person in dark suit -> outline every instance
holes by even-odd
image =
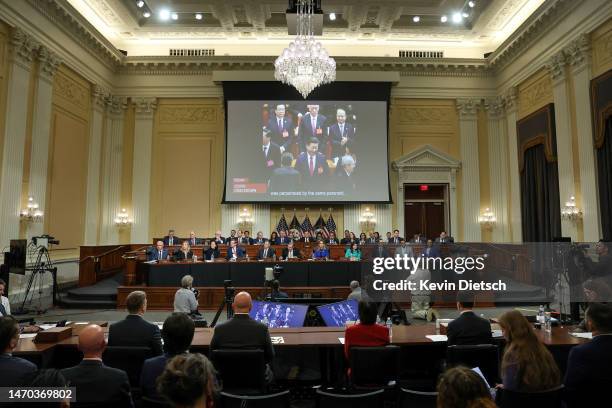
[[[180,248],[174,252],[174,258],[176,261],[180,261],[189,260],[193,258],[193,253],[191,249],[188,241],[183,241],[181,248]]]
[[[400,237],[399,230],[396,229],[393,231],[393,235],[388,239],[388,242],[394,244],[399,245],[401,240],[404,238]]]
[[[427,240],[426,239],[425,237],[420,234],[415,234],[414,233],[413,238],[410,239],[409,243],[412,244],[425,244]]]
[[[284,104],[280,104],[276,106],[275,113],[269,120],[267,128],[271,131],[272,137],[272,142],[279,146],[282,154],[289,149],[294,139],[294,128],[292,120],[286,117],[285,116],[286,109]]]
[[[282,230],[280,232],[279,230],[279,235],[276,240],[275,244],[278,245],[285,245],[293,241],[292,240],[291,238],[287,236],[286,231]]]
[[[328,128],[328,138],[332,145],[332,158],[336,157],[340,158],[348,154],[354,153],[351,148],[352,145],[355,139],[355,129],[352,124],[346,122],[346,112],[342,109],[337,109],[336,118],[337,122]]]
[[[340,243],[335,234],[336,233],[332,231],[329,235],[329,239],[326,240],[326,244],[329,245],[337,245]]]
[[[213,239],[218,245],[220,244],[224,244],[225,242],[225,237],[222,236],[222,232],[219,230],[218,229],[215,233],[215,237]]]
[[[435,245],[433,245],[433,242],[430,238],[427,242],[426,246],[423,250],[421,255],[425,257],[429,257],[434,258],[440,257],[440,250],[439,246]]]
[[[293,242],[287,243],[287,247],[282,250],[282,259],[286,260],[295,258],[299,259],[301,258],[301,254],[299,250],[300,249],[295,248]]]
[[[304,236],[298,241],[302,242],[307,243],[313,243],[317,241],[311,236],[311,235],[310,231],[306,230],[305,232],[304,230]]]
[[[298,133],[298,142],[300,145],[300,151],[304,151],[306,147],[304,144],[311,138],[315,138],[320,142],[322,147],[323,147],[326,141],[326,135],[324,131],[327,119],[324,115],[319,115],[319,105],[307,105],[308,112],[301,118],[300,127]]]
[[[231,241],[230,240],[229,248],[228,246],[227,251],[226,260],[230,261],[231,260],[236,260],[244,257],[245,253],[243,249],[237,245],[237,241],[235,239]]]
[[[129,313],[124,320],[119,321],[110,325],[108,336],[108,346],[118,346],[149,347],[154,355],[160,355],[162,351],[161,337],[159,329],[157,325],[146,321],[142,317],[146,311],[147,305],[146,293],[142,291],[133,291],[126,297],[126,306]]]
[[[240,241],[241,244],[246,245],[251,245],[253,244],[253,240],[250,236],[250,232],[247,230],[245,230],[243,235]]]
[[[0,319],[0,350],[2,354],[0,354],[0,373],[4,373],[0,377],[0,387],[10,387],[22,385],[22,381],[23,377],[36,371],[37,369],[36,365],[22,358],[12,356],[12,352],[17,346],[19,342],[19,336],[20,332],[18,322],[11,316],[2,316]]]
[[[179,245],[180,241],[180,239],[176,236],[175,235],[175,230],[171,228],[168,232],[168,235],[163,238],[163,242],[165,246],[168,246]]]
[[[262,245],[265,241],[269,240],[263,236],[263,232],[258,230],[257,235],[253,240],[252,244],[257,245]]]
[[[275,168],[272,173],[270,180],[270,192],[290,192],[295,191],[301,183],[301,175],[299,171],[291,167],[293,162],[294,156],[289,152],[284,152],[281,157],[281,167]]]
[[[592,303],[586,311],[586,321],[588,330],[592,332],[593,337],[590,342],[575,346],[570,350],[564,382],[567,400],[568,408],[598,406],[603,401],[608,400],[609,387],[612,382],[612,309],[611,304]]]
[[[236,234],[236,230],[231,230],[230,235],[231,236],[227,237],[225,242],[228,246],[230,244],[231,240],[236,239],[237,239]]]
[[[140,386],[144,396],[156,399],[160,399],[156,387],[156,381],[163,371],[166,365],[167,361],[176,355],[187,353],[194,336],[195,326],[193,321],[186,313],[174,313],[165,319],[161,333],[163,341],[163,346],[164,354],[147,359],[143,365],[140,378]]]
[[[202,239],[196,237],[196,235],[194,231],[191,231],[189,235],[189,239],[188,241],[190,246],[202,245],[203,241]]]
[[[272,258],[274,258],[275,260],[276,256],[275,249],[270,247],[270,242],[266,241],[258,252],[257,254],[257,258],[258,260],[262,260]]]
[[[372,255],[373,257],[384,258],[389,257],[389,252],[382,239],[380,239],[376,248],[372,251]]]
[[[295,165],[295,169],[300,172],[303,190],[308,191],[324,191],[328,183],[326,177],[329,173],[329,168],[325,155],[319,152],[319,148],[320,144],[317,138],[311,137],[306,144],[306,151],[302,152],[298,157]]]
[[[263,350],[265,360],[269,367],[274,357],[274,351],[267,326],[250,318],[249,313],[252,307],[252,300],[249,293],[244,291],[238,293],[235,297],[232,306],[235,315],[230,319],[216,326],[210,344],[210,351],[221,349],[259,349]]]
[[[445,231],[442,231],[439,236],[435,239],[435,243],[438,244],[450,243],[454,243],[454,239],[452,236],[448,236]]]
[[[105,366],[101,359],[107,342],[104,337],[104,331],[99,325],[89,325],[82,330],[79,335],[79,349],[83,354],[83,359],[80,364],[73,367],[62,369],[61,373],[72,387],[76,387],[79,403],[97,404],[101,406],[116,407],[133,407],[130,385],[127,374],[121,370]]]
[[[211,241],[209,247],[204,252],[204,259],[207,260],[212,260],[221,258],[220,250],[219,249],[216,241]]]
[[[489,321],[476,315],[473,311],[475,293],[466,291],[459,293],[456,306],[461,315],[449,323],[447,331],[448,341],[448,345],[466,345],[491,344],[492,338],[491,325]]]
[[[359,177],[355,173],[355,159],[349,155],[344,155],[339,162],[341,167],[339,171],[335,173],[334,180],[335,189],[338,191],[344,191],[346,195],[350,197],[359,189],[358,185]]]
[[[147,261],[165,261],[169,259],[168,251],[164,248],[164,244],[161,240],[157,242],[155,248],[150,248],[147,252]]]
[[[273,301],[273,302],[278,300],[276,299],[285,299],[289,298],[288,294],[280,289],[280,282],[276,279],[271,282],[271,293],[268,297],[269,300]]]
[[[259,161],[260,165],[258,167],[257,172],[254,176],[259,180],[268,182],[274,169],[280,166],[281,162],[281,151],[279,146],[271,141],[271,134],[270,130],[264,127],[262,132],[261,158]]]

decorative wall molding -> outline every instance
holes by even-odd
[[[181,123],[194,123],[215,122],[218,109],[211,107],[178,106],[162,106],[159,111],[160,119],[160,123],[164,124]]]
[[[29,70],[31,64],[40,45],[28,34],[20,28],[13,28],[10,33],[9,46],[9,58],[14,62],[20,65],[25,69]]]
[[[135,107],[135,111],[136,115],[145,116],[149,115],[153,115],[155,110],[157,109],[157,98],[140,97],[132,98],[132,100]]]

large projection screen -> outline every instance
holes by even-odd
[[[225,186],[225,202],[247,203],[252,202],[281,203],[313,202],[330,203],[390,202],[388,171],[387,101],[302,101],[288,100],[262,101],[228,100],[227,105],[227,132]]]

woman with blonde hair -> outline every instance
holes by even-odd
[[[502,361],[501,373],[503,384],[501,388],[521,392],[540,392],[552,389],[560,385],[560,372],[550,352],[538,338],[532,326],[520,312],[514,310],[505,313],[500,317],[499,322],[506,341],[506,345]]]

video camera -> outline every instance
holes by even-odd
[[[224,286],[225,298],[226,302],[231,303],[229,304],[233,303],[233,301],[235,294],[235,289],[232,285],[232,280],[224,280]]]
[[[59,245],[61,241],[54,239],[56,238],[47,234],[45,234],[40,236],[32,237],[32,243],[38,247],[43,247],[48,249],[49,245]]]

